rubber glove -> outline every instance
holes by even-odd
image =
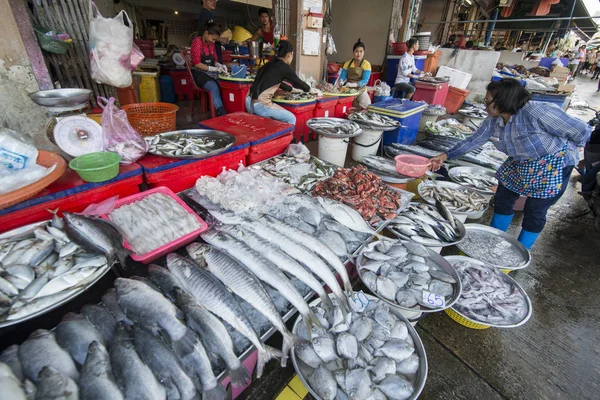
[[[228,71],[226,66],[222,64],[218,63],[215,64],[215,65],[218,69],[219,72],[224,73],[226,74]]]
[[[321,90],[315,88],[311,88],[310,93],[316,96],[317,97],[321,97],[323,96],[322,91],[319,91]]]
[[[219,72],[219,69],[215,66],[208,66],[208,72]]]
[[[303,93],[303,90],[297,88],[293,88],[291,92],[292,93]]]
[[[354,88],[358,87],[358,83],[354,82],[348,82],[344,85],[347,87]]]

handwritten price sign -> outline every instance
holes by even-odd
[[[351,298],[350,299],[350,305],[352,309],[356,312],[362,312],[367,306],[370,302],[370,301],[362,290],[358,292],[355,292]]]
[[[425,290],[423,290],[422,295],[422,301],[431,308],[441,308],[445,307],[445,298],[436,294],[430,292]]]

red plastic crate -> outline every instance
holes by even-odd
[[[462,90],[452,86],[449,86],[448,94],[444,103],[444,107],[446,108],[448,114],[456,114],[464,102],[466,98],[471,92],[468,90]]]
[[[134,163],[126,166],[121,166],[119,175],[110,181],[99,183],[88,183],[83,181],[76,172],[68,168],[63,176],[34,197],[10,207],[0,210],[0,233],[32,223],[48,220],[53,216],[47,210],[59,209],[59,216],[64,212],[82,212],[89,204],[98,203],[116,195],[126,196],[141,192],[139,186],[143,181],[143,172],[139,164]]]
[[[157,193],[163,194],[172,198],[190,214],[194,216],[200,224],[199,228],[185,235],[178,239],[164,245],[148,253],[140,255],[133,253],[130,257],[136,261],[147,264],[167,254],[172,251],[187,245],[193,241],[203,232],[208,229],[208,225],[182,200],[172,191],[166,187],[156,187],[156,188],[119,199],[115,204],[114,209],[118,209],[122,206],[130,204]],[[124,240],[124,247],[129,250],[133,249],[126,240]],[[101,217],[110,221],[109,215],[102,215]]]
[[[275,139],[256,145],[250,147],[250,151],[247,160],[247,164],[250,165],[267,159],[283,153],[291,142],[294,137],[292,133],[290,133]]]
[[[338,97],[324,97],[319,99],[318,98],[313,114],[313,118],[326,117],[334,117],[335,109],[339,99]]]
[[[351,107],[355,97],[350,96],[346,96],[344,97],[339,97],[337,105],[336,105],[334,117],[337,118],[346,118],[346,111]]]
[[[313,117],[314,110],[316,106],[316,101],[306,104],[307,103],[299,104],[285,104],[279,103],[278,105],[291,112],[296,118],[296,123],[294,131],[294,135],[296,143],[301,142],[306,142],[310,140],[311,131],[306,124],[307,121]]]
[[[371,73],[367,86],[375,86],[375,82],[378,80],[381,80],[381,77],[382,73],[380,72],[371,72]]]
[[[191,100],[193,96],[193,78],[187,69],[171,69],[169,74],[172,78],[174,86],[175,93],[178,101],[185,100],[183,99]]]
[[[449,82],[433,83],[417,81],[415,85],[416,90],[411,100],[414,101],[419,101],[423,100],[429,104],[444,105],[448,94],[449,88]]]
[[[252,83],[240,82],[242,83],[223,80],[219,80],[220,92],[224,107],[227,113],[242,112],[246,111],[245,101],[250,89]]]
[[[164,186],[177,193],[181,191],[186,190],[194,186],[198,178],[202,176],[211,176],[215,177],[225,169],[237,169],[240,163],[247,166],[246,159],[248,148],[244,147],[239,149],[217,155],[216,156],[171,167],[167,164],[160,165],[160,161],[171,160],[163,157],[155,156],[146,156],[138,162],[144,166],[144,179],[150,188],[154,188],[160,186]],[[156,166],[150,169],[151,164]],[[151,172],[153,170],[158,172]]]

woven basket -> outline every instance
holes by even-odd
[[[124,105],[122,108],[127,113],[128,119],[133,128],[142,136],[152,136],[157,134],[176,130],[176,113],[180,107],[169,103],[157,102],[151,102],[149,103],[140,103]]]
[[[444,310],[449,317],[459,324],[471,329],[481,330],[490,328],[490,326],[475,323],[463,317],[450,308]]]
[[[58,54],[65,54],[68,50],[72,43],[73,42],[65,42],[46,35],[46,33],[53,30],[42,26],[35,26],[34,29],[37,38],[41,48],[46,51]],[[64,33],[63,31],[58,33]]]
[[[427,122],[436,122],[439,116],[440,115],[435,115],[427,114],[423,113],[421,117],[420,123],[418,129],[418,131],[423,132],[427,131],[426,126]]]

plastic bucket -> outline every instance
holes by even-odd
[[[384,131],[368,129],[363,129],[362,133],[354,138],[353,139],[352,151],[351,155],[352,159],[358,162],[362,162],[365,157],[371,155],[376,155],[379,145]]]
[[[349,139],[347,138],[332,138],[319,135],[318,152],[318,158],[322,160],[339,166],[344,167]]]

